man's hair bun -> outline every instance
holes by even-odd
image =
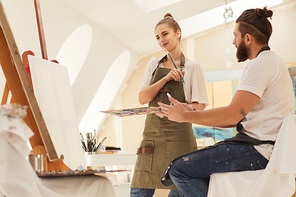
[[[254,10],[254,11],[257,16],[260,16],[266,18],[271,18],[273,14],[273,11],[269,10],[268,11],[266,7],[262,8],[264,9],[260,9],[258,8]]]

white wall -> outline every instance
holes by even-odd
[[[116,58],[124,51],[130,51],[131,54],[130,69],[132,68],[138,56],[138,54],[106,32],[100,27],[85,17],[62,1],[58,0],[49,0],[45,1],[40,1],[41,8],[41,12],[47,47],[48,57],[50,59],[55,59],[60,49],[67,38],[74,30],[82,25],[87,24],[92,28],[92,41],[88,55],[72,87],[78,121],[82,121],[81,120],[109,68]],[[34,52],[37,57],[41,57],[41,53],[39,41],[34,4],[34,0],[2,0],[3,5],[11,27],[21,55],[25,51],[30,50]],[[1,84],[1,88],[0,93],[2,93],[3,81],[2,77]],[[72,65],[65,65],[69,68]]]

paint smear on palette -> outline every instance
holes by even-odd
[[[147,114],[156,113],[161,113],[161,111],[160,107],[141,107],[139,108],[120,109],[114,110],[99,111],[108,114],[117,116],[121,117],[137,115]]]

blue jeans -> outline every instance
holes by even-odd
[[[130,197],[152,197],[154,195],[155,189],[138,188],[131,188],[130,195]],[[169,197],[184,197],[180,191],[181,190],[171,190],[168,196]]]
[[[239,171],[254,170],[264,169],[269,161],[259,153],[253,146],[243,145],[226,144],[222,144],[215,147],[199,150],[199,151],[190,153],[184,157],[180,158],[173,162],[173,164],[169,170],[169,175],[171,179],[174,183],[181,191],[185,197],[205,197],[207,196],[210,177],[211,174],[216,173]]]

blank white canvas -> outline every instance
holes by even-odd
[[[86,166],[82,149],[79,132],[73,97],[69,78],[67,68],[68,67],[58,64],[33,56],[28,56],[32,79],[34,92],[42,114],[55,148],[59,157],[63,154],[65,158],[64,163],[73,170],[77,169],[81,165],[85,170]]]

